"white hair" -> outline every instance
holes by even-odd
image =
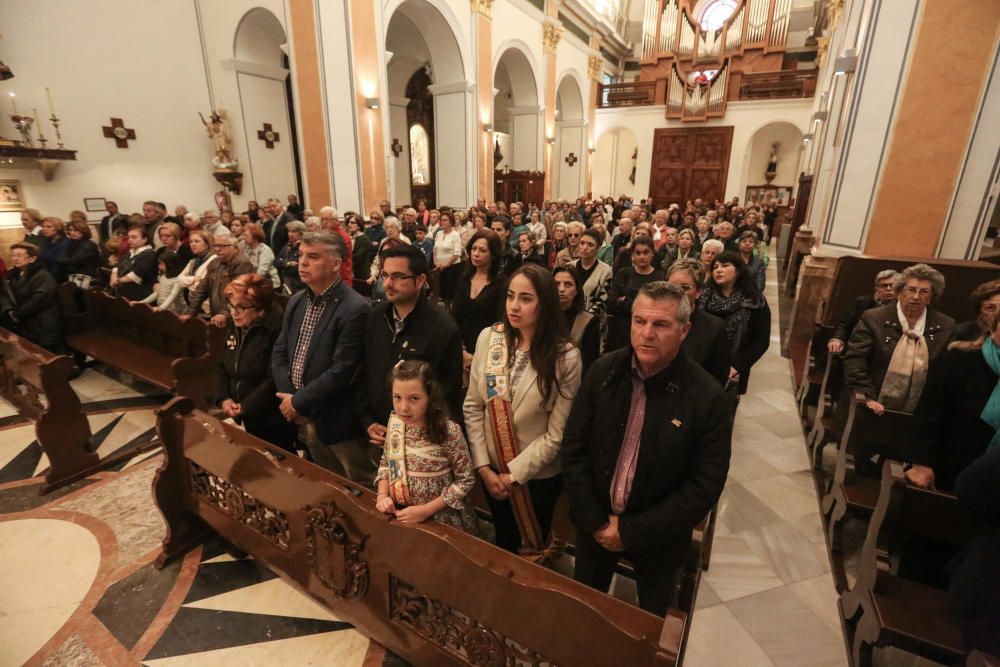
[[[337,217],[336,209],[330,206],[325,206],[320,209],[319,214],[321,218],[325,217],[329,218],[333,218]]]

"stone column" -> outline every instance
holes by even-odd
[[[599,52],[600,44],[600,37],[595,35],[591,37],[591,48],[597,51],[588,57],[588,73],[590,81],[589,110],[589,120],[587,136],[585,160],[586,173],[585,180],[585,190],[588,197],[592,197],[593,161],[596,148],[596,113],[600,91],[600,87],[603,71],[603,59]]]
[[[483,125],[493,125],[493,79],[492,56],[492,10],[493,0],[471,0],[472,10],[474,15],[477,62],[476,75],[477,96],[476,94],[477,113],[475,121],[477,141],[478,169],[478,198],[493,200],[493,135],[483,129]]]
[[[547,5],[549,17],[543,26],[543,47],[545,55],[545,117],[544,126],[545,134],[544,163],[545,175],[544,198],[547,202],[552,199],[553,167],[555,127],[556,93],[556,51],[563,29],[558,19],[558,10],[559,2],[555,0],[550,0]]]

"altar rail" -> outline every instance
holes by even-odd
[[[374,509],[374,493],[196,410],[188,399],[176,398],[159,411],[158,426],[166,457],[154,480],[154,496],[168,526],[158,567],[200,543],[213,529],[369,637],[415,665],[594,665],[665,666],[678,664],[687,615],[675,610],[660,618],[520,558],[457,529],[434,522],[405,527]]]
[[[815,92],[817,77],[815,70],[781,70],[764,72],[743,72],[740,79],[739,94],[739,100],[791,98],[805,98],[812,97]]]
[[[598,101],[598,108],[604,109],[643,106],[648,106],[656,104],[656,90],[657,84],[654,80],[647,82],[638,82],[599,84]]]

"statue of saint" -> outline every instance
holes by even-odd
[[[237,163],[232,154],[231,148],[232,138],[225,110],[217,110],[212,112],[208,121],[198,112],[209,137],[213,141],[214,155],[212,161],[213,165],[220,169],[230,169],[236,167]]]
[[[771,151],[769,155],[766,172],[772,173],[776,172],[780,142],[773,142],[771,146]]]

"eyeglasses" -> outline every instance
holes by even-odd
[[[412,274],[396,273],[388,273],[383,271],[378,275],[384,282],[391,279],[394,282],[401,281],[409,279],[413,279],[416,277]]]
[[[213,249],[218,249],[230,247],[234,247],[234,244],[224,243],[226,244],[213,244]]]
[[[902,291],[908,295],[917,295],[923,297],[929,297],[932,293],[932,289],[924,288],[920,289],[912,287],[905,287]]]
[[[227,306],[228,309],[237,313],[241,314],[251,310],[255,310],[258,308],[253,305],[249,305],[228,303]]]
[[[574,238],[579,237],[582,235],[579,233],[568,233],[568,237]]]

